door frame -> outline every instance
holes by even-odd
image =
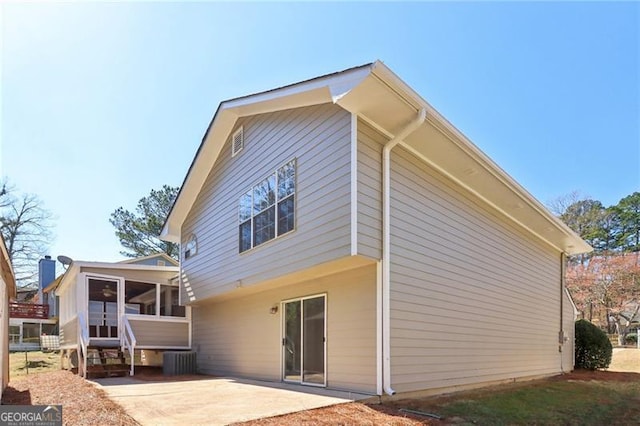
[[[327,387],[327,304],[328,300],[327,293],[320,293],[307,296],[287,299],[280,302],[281,321],[280,334],[280,343],[281,347],[280,354],[281,380],[284,382],[304,385],[306,386],[323,387]],[[304,381],[304,306],[303,300],[318,298],[320,297],[324,298],[323,339],[323,353],[324,371],[322,383],[313,383]],[[292,302],[300,302],[301,310],[300,339],[301,339],[300,370],[300,380],[285,379],[285,348],[284,341],[286,334],[285,304]]]
[[[83,310],[86,312],[87,326],[89,326],[89,281],[92,279],[106,281],[111,281],[116,283],[117,295],[117,306],[116,310],[117,320],[117,329],[118,337],[94,337],[91,339],[104,340],[108,340],[119,341],[120,339],[122,327],[122,318],[124,311],[124,285],[125,279],[122,277],[102,274],[94,273],[86,273],[84,277],[83,295],[83,299],[81,302],[83,306]]]

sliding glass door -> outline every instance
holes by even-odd
[[[282,311],[283,319],[283,380],[318,386],[325,386],[326,382],[326,341],[325,337],[326,323],[326,295],[297,299],[284,302]]]

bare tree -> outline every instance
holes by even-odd
[[[5,181],[0,186],[0,231],[6,243],[8,254],[12,264],[18,287],[22,288],[32,286],[37,283],[38,261],[46,252],[52,237],[52,214],[44,208],[42,202],[35,194],[16,194],[15,188]]]
[[[578,191],[575,190],[567,194],[562,195],[546,203],[547,208],[555,215],[559,217],[563,215],[567,210],[570,206],[581,200],[588,199],[589,197],[582,194]]]

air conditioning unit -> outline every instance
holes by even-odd
[[[163,354],[163,375],[170,375],[195,374],[197,373],[197,363],[196,352],[174,351],[165,351]]]

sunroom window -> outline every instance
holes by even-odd
[[[295,225],[295,193],[296,163],[295,158],[276,170],[241,196],[239,203],[239,251],[243,252],[289,232],[293,230]]]
[[[179,306],[179,290],[177,286],[165,284],[139,282],[126,280],[125,285],[125,313],[137,315],[183,317],[186,315],[184,306]]]

